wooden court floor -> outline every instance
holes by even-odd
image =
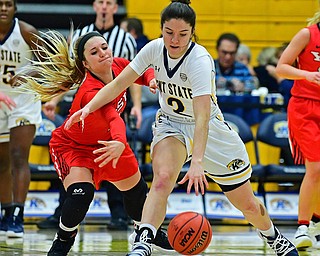
[[[213,237],[210,245],[202,255],[217,255],[221,256],[228,255],[239,255],[243,256],[264,255],[275,255],[257,235],[254,229],[246,225],[212,225],[213,231]],[[81,224],[79,232],[75,243],[69,255],[108,255],[113,256],[122,255],[126,255],[130,247],[127,240],[133,229],[131,226],[129,231],[108,231],[104,224],[99,225],[95,224]],[[13,256],[19,255],[28,256],[45,255],[51,245],[56,230],[38,230],[35,224],[25,224],[25,234],[23,239],[8,239],[4,236],[0,236],[0,255]],[[292,239],[296,228],[292,226],[277,226],[288,238]],[[302,256],[320,256],[320,250],[310,249],[299,253]],[[153,255],[163,255],[165,254],[154,251]],[[177,253],[174,255],[180,255]]]

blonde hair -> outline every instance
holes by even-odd
[[[264,47],[260,52],[257,58],[257,63],[258,61],[259,65],[263,66],[271,64],[277,64],[276,51],[278,50],[274,47]]]
[[[320,10],[318,10],[314,15],[312,18],[307,19],[307,23],[308,21],[307,26],[308,26],[318,23],[320,20]],[[318,1],[319,5],[320,7],[320,1]]]
[[[36,100],[40,99],[42,101],[49,101],[53,98],[67,91],[78,88],[85,76],[85,69],[82,63],[78,61],[76,54],[75,54],[75,60],[69,56],[69,47],[67,41],[61,33],[53,30],[50,30],[46,32],[40,32],[40,36],[36,35],[37,39],[36,49],[33,50],[34,55],[36,56],[36,60],[31,60],[31,65],[26,66],[18,76],[18,84],[21,85],[21,90],[27,92],[36,93]],[[72,52],[76,53],[76,49]]]

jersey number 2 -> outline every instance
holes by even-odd
[[[168,105],[169,105],[173,107],[173,112],[175,112],[177,114],[182,115],[187,117],[191,117],[192,116],[183,113],[185,109],[184,105],[183,105],[182,101],[177,98],[170,97],[167,99]],[[175,104],[175,109],[174,107]]]

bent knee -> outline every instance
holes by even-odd
[[[77,182],[79,183],[75,183],[69,186],[67,190],[67,197],[71,199],[80,204],[86,205],[89,206],[93,199],[94,195],[94,191],[95,189],[93,184],[88,182]]]
[[[250,200],[246,202],[248,203],[244,205],[243,209],[239,209],[246,215],[256,215],[254,216],[260,215],[264,216],[266,214],[266,210],[262,203],[257,200]]]
[[[176,177],[169,172],[164,170],[163,170],[154,174],[154,177],[152,183],[155,189],[156,188],[158,190],[163,190],[172,189],[176,181]]]

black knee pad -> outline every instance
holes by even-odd
[[[147,193],[148,191],[148,187],[146,183],[142,177],[139,181],[134,187],[127,191],[123,191],[124,203],[125,208],[128,214],[133,220],[137,221],[141,221],[143,206],[145,202]]]
[[[69,186],[66,193],[66,199],[63,205],[62,210],[61,217],[61,221],[64,226],[68,228],[72,228],[78,225],[84,218],[94,197],[94,189],[95,191],[94,185],[88,182],[78,182],[80,183],[75,183]]]

